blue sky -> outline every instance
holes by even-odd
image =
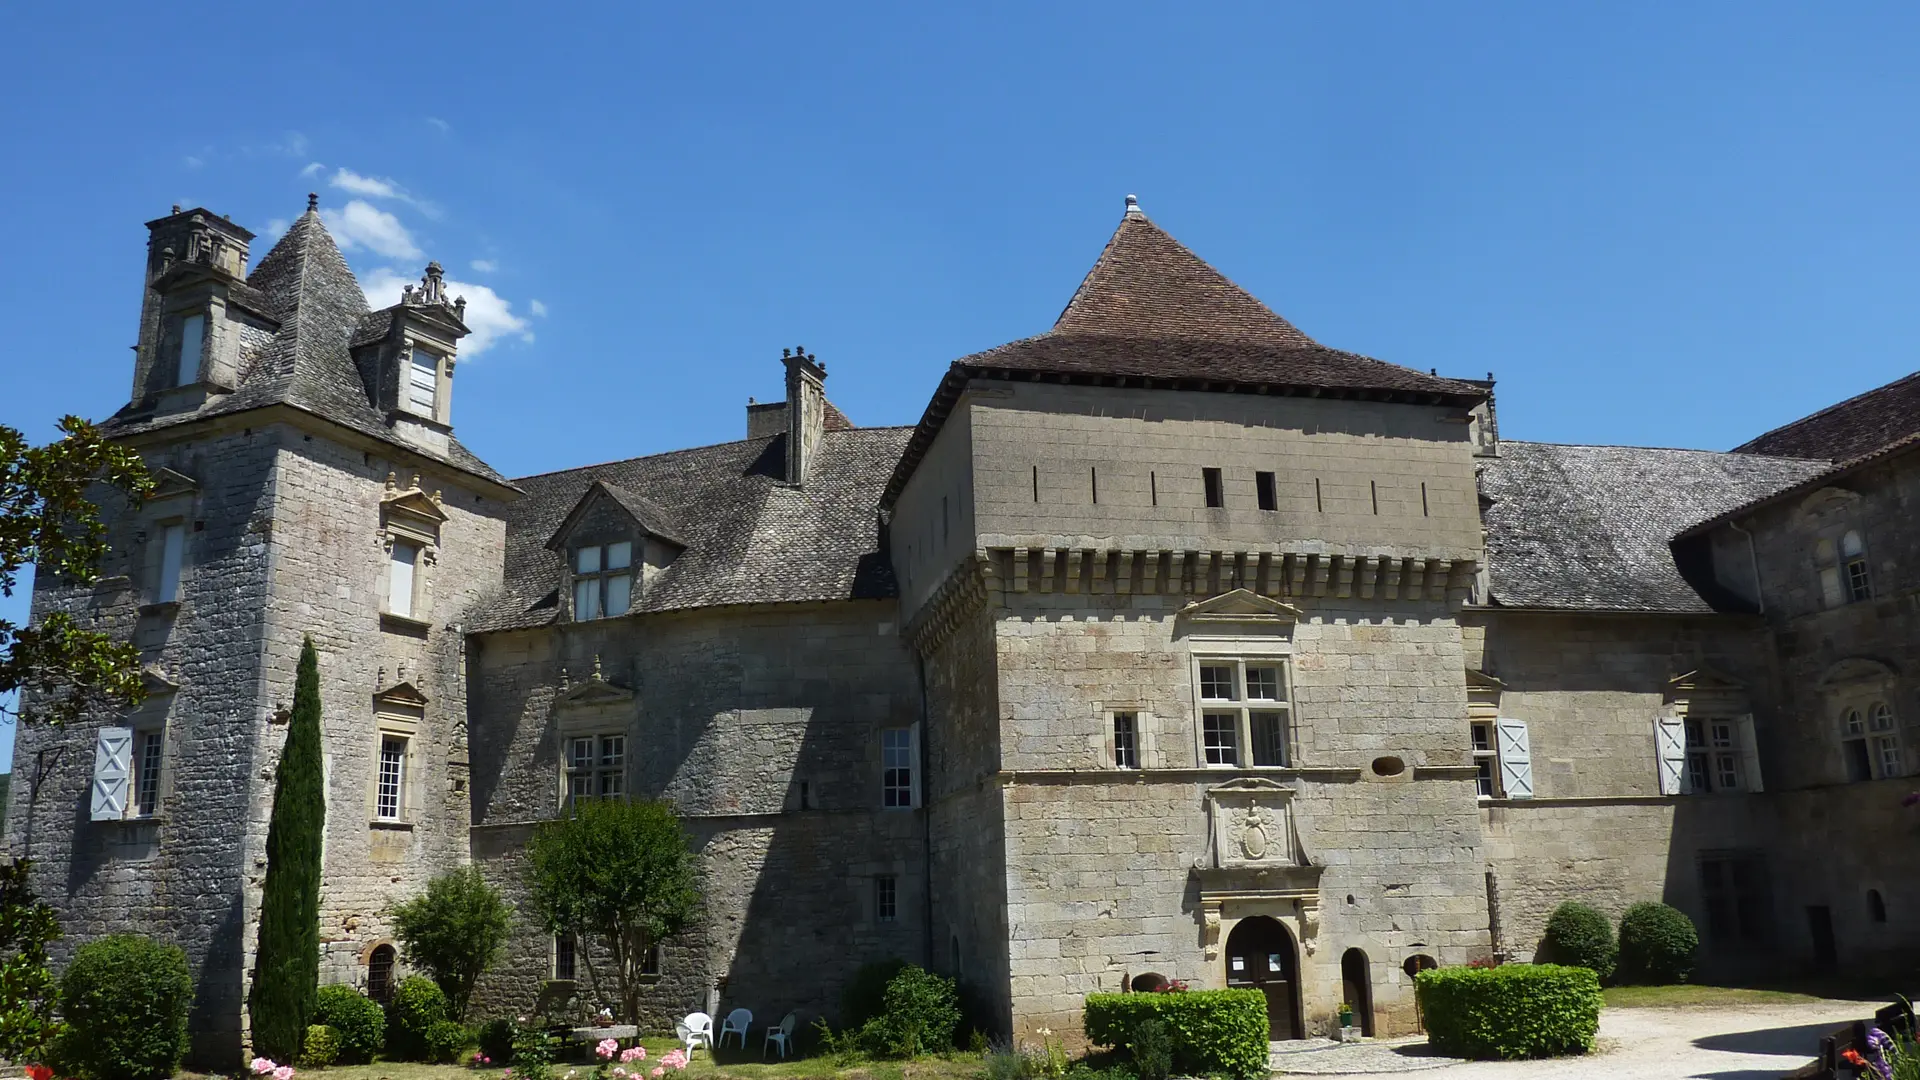
[[[1158,223],[1320,341],[1446,375],[1496,375],[1506,438],[1719,448],[1914,370],[1920,25],[1913,5],[1624,4],[1104,5],[611,5],[530,15],[519,5],[213,5],[189,17],[153,4],[10,12],[0,82],[0,201],[13,212],[0,262],[0,316],[8,330],[0,421],[44,438],[58,414],[110,415],[128,393],[146,219],[201,203],[261,233],[255,259],[314,190],[364,284],[390,290],[438,258],[484,321],[456,378],[455,421],[464,441],[514,476],[741,436],[745,398],[780,396],[779,348],[802,343],[830,365],[829,394],[858,424],[912,424],[949,360],[1049,326],[1135,192]]]

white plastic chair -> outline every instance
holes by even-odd
[[[726,1015],[722,1023],[717,1044],[723,1048],[729,1034],[737,1035],[740,1045],[743,1050],[747,1044],[747,1032],[752,1020],[752,1012],[745,1008],[736,1008]]]
[[[773,1046],[778,1045],[783,1060],[788,1056],[791,1046],[793,1030],[797,1021],[797,1014],[789,1011],[777,1026],[769,1026],[766,1031],[765,1042],[763,1046],[763,1060]]]
[[[704,1012],[695,1012],[687,1015],[683,1020],[676,1024],[676,1033],[687,1048],[689,1055],[696,1049],[703,1046],[711,1051],[713,1044],[713,1033],[712,1018]]]

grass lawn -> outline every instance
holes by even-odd
[[[754,1051],[733,1047],[720,1052],[718,1063],[706,1050],[698,1052],[684,1072],[667,1074],[690,1080],[815,1080],[973,1080],[983,1073],[979,1054],[957,1053],[948,1058],[925,1058],[909,1062],[872,1062],[841,1068],[825,1057],[762,1062]],[[372,1065],[338,1066],[322,1070],[302,1069],[299,1076],[305,1080],[498,1080],[505,1069],[379,1061]],[[672,1038],[647,1038],[642,1040],[648,1051],[647,1067],[678,1044]],[[565,1080],[569,1069],[576,1072],[575,1080],[591,1080],[594,1066],[582,1064],[555,1064],[554,1080]]]
[[[1606,1006],[1616,1008],[1707,1008],[1752,1005],[1776,1005],[1810,1003],[1823,999],[1814,995],[1782,990],[1722,987],[1691,984],[1662,986],[1619,986],[1604,988],[1603,993]]]

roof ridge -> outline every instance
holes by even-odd
[[[1821,418],[1829,416],[1846,407],[1916,380],[1920,380],[1920,369],[1901,377],[1866,390],[1791,421],[1767,430],[1739,445],[1747,446],[1792,429],[1808,425]]]
[[[517,485],[521,482],[650,460],[654,460],[739,446],[744,444],[761,443],[784,437],[784,431],[754,439],[740,439],[669,450],[617,459],[609,459],[594,463],[513,477],[510,481]],[[824,436],[864,435],[890,431],[911,430],[915,425],[884,425],[880,426],[863,426],[825,431]]]
[[[1825,459],[1813,459],[1792,455],[1772,454],[1735,450],[1716,450],[1700,448],[1653,446],[1634,444],[1602,444],[1501,438],[1500,442],[1502,446],[1510,444],[1590,449],[1644,450],[1665,452],[1706,454],[1723,457],[1734,457],[1778,461],[1816,462]]]

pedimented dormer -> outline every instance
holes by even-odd
[[[1176,615],[1182,634],[1189,636],[1264,636],[1287,637],[1302,614],[1299,608],[1241,587],[1213,597],[1186,605]]]
[[[452,429],[451,394],[458,342],[470,332],[464,321],[465,297],[448,298],[441,265],[434,261],[427,266],[419,285],[404,288],[401,303],[364,315],[353,335],[350,347],[373,402],[397,433],[444,453]]]
[[[211,394],[230,392],[238,385],[245,356],[280,327],[264,297],[245,283],[251,232],[204,208],[182,211],[177,208],[171,215],[147,223],[150,231],[146,290],[131,400],[162,410],[196,406]]]
[[[545,545],[563,556],[567,568],[564,609],[576,623],[621,616],[638,607],[648,582],[672,563],[686,545],[669,513],[651,500],[606,481],[594,482]]]

